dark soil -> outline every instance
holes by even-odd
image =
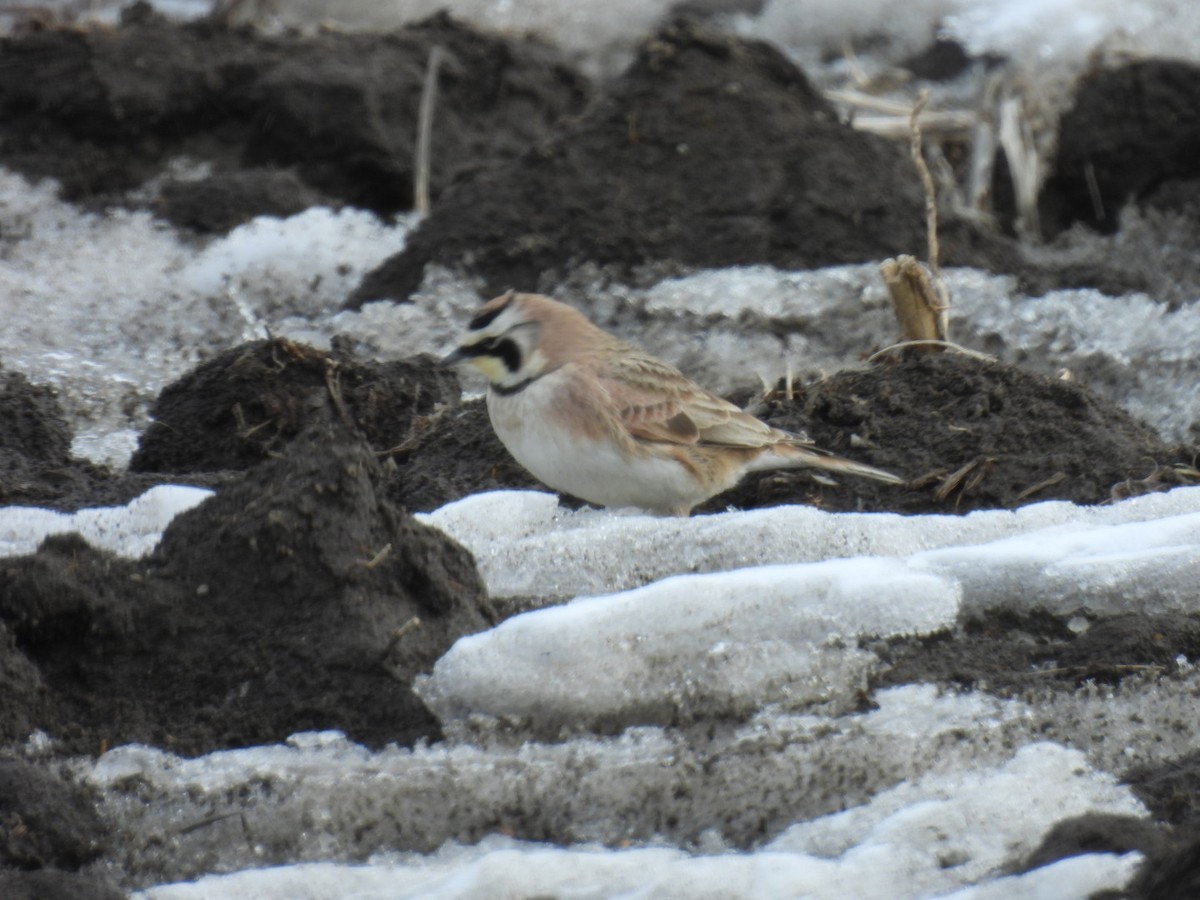
[[[1178,657],[1192,659],[1200,655],[1200,616],[1175,614],[1149,616],[1123,615],[1097,621],[1078,635],[1059,617],[1040,612],[1024,615],[998,611],[965,621],[956,632],[917,638],[900,638],[870,647],[880,656],[885,666],[876,679],[876,686],[884,687],[923,681],[959,688],[978,688],[1006,696],[1032,694],[1054,687],[1076,687],[1087,682],[1115,685],[1128,676],[1170,675],[1179,672]]]
[[[8,900],[118,900],[126,895],[102,875],[78,873],[79,869],[99,859],[110,850],[107,828],[96,811],[94,798],[88,789],[65,778],[53,768],[14,758],[0,758],[0,896]]]
[[[1151,852],[1128,887],[1125,895],[1132,900],[1190,900],[1200,895],[1200,839],[1181,839],[1167,852]]]
[[[1125,779],[1159,820],[1171,825],[1195,832],[1200,832],[1200,750],[1163,765],[1138,767],[1125,774]]]
[[[180,227],[200,233],[226,233],[255,215],[287,217],[315,206],[338,207],[339,201],[310,187],[293,171],[264,168],[249,168],[243,171],[217,172],[198,180],[176,178],[165,180],[150,208],[160,217]]]
[[[819,447],[898,473],[912,482],[901,487],[845,476],[830,485],[828,473],[796,470],[756,474],[699,508],[699,512],[757,508],[799,502],[834,511],[891,511],[909,513],[950,513],[999,508],[1052,499],[1094,504],[1140,491],[1166,488],[1182,480],[1170,466],[1190,460],[1183,450],[1168,448],[1153,429],[1079,384],[1047,378],[1009,365],[955,354],[920,355],[862,370],[837,373],[817,384],[796,387],[792,399],[772,398],[761,417],[777,427],[808,434]],[[401,497],[411,509],[431,509],[469,493],[501,487],[522,488],[537,485],[514,463],[492,432],[482,400],[465,403],[428,422],[411,452],[398,459]],[[735,398],[744,404],[754,399],[747,395]]]
[[[0,869],[0,895],[7,900],[121,900],[128,897],[128,893],[116,887],[100,876],[49,869],[42,869],[26,871],[20,870]]]
[[[470,554],[439,532],[418,524],[382,497],[383,471],[365,442],[328,414],[327,423],[310,426],[280,454],[223,487],[217,496],[173,521],[154,556],[131,563],[92,548],[75,535],[51,537],[31,556],[8,559],[0,570],[0,615],[11,634],[9,666],[26,672],[21,656],[35,665],[40,679],[23,678],[17,703],[73,752],[95,753],[115,744],[138,741],[188,754],[282,740],[295,731],[336,728],[371,746],[438,735],[437,724],[410,691],[411,677],[429,668],[457,637],[488,625],[486,600]],[[27,732],[7,733],[6,740],[21,740]]]
[[[72,435],[53,389],[31,384],[23,374],[0,369],[0,505],[30,505],[59,510],[73,510],[86,506],[123,505],[150,488],[164,481],[164,477],[139,473],[115,473],[70,455]],[[222,481],[220,473],[199,472],[193,482],[199,486],[214,486]]]
[[[69,466],[72,434],[63,417],[57,400],[51,388],[32,385],[20,372],[0,372],[0,501],[10,503],[14,497],[37,496],[40,485],[53,478],[53,473]],[[51,493],[52,489],[46,486],[45,493]]]
[[[402,446],[422,420],[443,406],[457,402],[461,392],[454,372],[437,366],[432,356],[387,363],[355,360],[337,341],[331,354],[283,339],[242,344],[203,364],[163,390],[150,412],[154,421],[141,438],[130,465],[131,471],[182,474],[248,467],[271,458],[289,444],[314,418],[324,416],[326,404],[332,401],[347,419],[353,421],[376,450],[383,451]]]
[[[1164,823],[1165,840],[1160,840],[1156,846],[1143,850],[1148,858],[1128,888],[1128,897],[1141,900],[1186,900],[1200,895],[1200,769],[1200,753],[1193,752],[1181,758],[1167,761],[1159,765],[1134,768],[1125,774],[1124,779],[1148,808],[1156,822]]]
[[[1064,115],[1060,126],[1056,160],[1040,198],[1040,213],[1046,236],[1053,236],[1077,220],[1108,234],[1117,230],[1119,210],[1130,200],[1143,201],[1162,188],[1169,189],[1155,202],[1168,203],[1180,184],[1195,184],[1200,175],[1200,67],[1184,62],[1164,60],[1141,60],[1116,69],[1097,71],[1081,83],[1071,109]]]
[[[424,427],[404,451],[394,454],[397,470],[389,485],[389,491],[397,502],[414,511],[430,511],[469,494],[500,489],[547,489],[517,463],[492,431],[483,400],[473,400],[454,405],[426,422]]]
[[[0,864],[23,869],[49,868],[71,870],[98,859],[106,850],[101,820],[88,796],[52,770],[16,758],[0,759]]]
[[[1123,853],[1137,851],[1147,855],[1164,852],[1170,845],[1169,838],[1156,823],[1126,815],[1089,813],[1061,821],[1051,828],[1038,847],[1024,862],[1019,871],[1026,872],[1071,856],[1094,853]]]
[[[168,23],[143,4],[133,5],[119,29],[47,29],[0,40],[0,163],[30,176],[57,178],[66,199],[98,206],[128,203],[127,192],[144,184],[176,156],[206,162],[215,169],[211,178],[190,186],[170,182],[152,208],[178,224],[201,231],[222,230],[258,215],[296,211],[306,194],[385,213],[411,208],[418,107],[431,48],[438,45],[448,54],[441,72],[430,181],[433,199],[463,174],[514,156],[547,135],[561,117],[578,113],[591,92],[586,80],[564,65],[555,51],[530,39],[482,35],[442,15],[388,35],[355,35],[326,30],[311,38],[295,34],[273,37],[204,21],[181,25]],[[245,178],[260,183],[250,191],[234,189]],[[289,179],[302,187],[288,199]]]
[[[1153,429],[1079,384],[1045,377],[1010,365],[952,354],[918,354],[901,361],[838,374],[798,391],[792,401],[773,400],[766,418],[780,428],[808,433],[818,446],[887,469],[911,480],[908,487],[899,489],[871,481],[844,479],[830,488],[803,472],[763,474],[714,499],[708,508],[764,506],[800,499],[833,511],[886,510],[910,513],[965,512],[977,509],[1013,508],[1027,503],[1053,499],[1092,504],[1177,483],[1170,464],[1187,461],[1184,452],[1166,447]]]
[[[790,269],[878,259],[924,247],[924,197],[905,146],[850,129],[782,53],[765,43],[738,40],[693,24],[679,23],[644,44],[636,63],[578,120],[520,156],[448,189],[402,251],[365,278],[351,304],[378,298],[406,299],[420,282],[426,264],[469,265],[493,295],[512,287],[551,289],[574,264],[590,261],[628,275],[640,266],[663,263],[710,267],[763,262]],[[947,261],[1011,269],[1016,253],[1004,244],[970,236],[949,226],[942,239]]]
[[[118,29],[36,30],[0,40],[0,165],[59,180],[65,197],[90,206],[143,205],[195,232],[222,232],[258,214],[287,215],[315,203],[357,205],[384,214],[411,208],[417,106],[432,46],[444,47],[432,173],[433,210],[403,252],[367,278],[351,304],[381,295],[406,300],[430,261],[470,268],[490,290],[547,287],[585,261],[633,279],[641,268],[767,263],[794,269],[922,251],[923,200],[904,146],[876,140],[842,125],[799,70],[771,47],[682,23],[647,41],[630,71],[599,93],[547,47],[526,38],[480,34],[441,16],[388,35],[266,35],[207,22],[174,26],[136,5]],[[483,489],[538,486],[502,449],[479,402],[460,403],[456,379],[423,358],[383,364],[278,340],[237,346],[162,391],[130,473],[112,473],[70,456],[71,437],[52,392],[0,371],[0,501],[66,509],[127,501],[150,486],[175,479],[219,488],[216,497],[174,521],[155,555],[132,563],[93,549],[73,535],[49,538],[35,554],[0,561],[0,744],[0,897],[119,897],[107,883],[78,873],[106,850],[86,793],[45,766],[12,759],[35,729],[48,732],[62,752],[88,754],[135,740],[187,754],[280,740],[299,730],[336,728],[371,746],[439,737],[437,725],[408,687],[458,636],[486,627],[495,616],[467,551],[408,516]],[[1060,498],[1088,504],[1180,483],[1188,452],[1166,447],[1151,429],[1083,387],[956,355],[911,356],[834,376],[764,405],[772,424],[808,432],[818,445],[912,478],[904,488],[844,477],[834,486],[806,471],[758,475],[711,502],[703,511],[803,502],[831,509],[958,513]],[[1196,170],[1197,76],[1192,66],[1148,61],[1091,77],[1068,116],[1042,214],[1051,231],[1078,222],[1110,230],[1125,199],[1200,218]],[[1174,672],[1176,656],[1200,657],[1200,626],[1194,616],[1115,617],[1077,634],[1058,617],[990,614],[936,637],[872,644],[887,665],[873,687],[921,681],[1014,694]],[[1151,854],[1132,896],[1195,897],[1198,761],[1190,758],[1127,775],[1157,818],[1174,829],[1161,844],[1141,825],[1088,821],[1053,837],[1031,864],[1092,847],[1138,847]],[[1026,284],[1098,284],[1116,291],[1145,283],[1141,274],[1095,266],[1048,272],[1025,267],[1011,243],[945,222],[943,261],[1018,273]],[[209,175],[164,177],[166,163],[181,156],[206,164]],[[953,48],[941,48],[929,74],[963,63]],[[1085,182],[1094,173],[1103,216]]]

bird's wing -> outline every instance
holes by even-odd
[[[670,365],[638,352],[628,352],[612,356],[601,368],[598,379],[611,400],[614,412],[626,430],[637,439],[689,445],[714,444],[737,447],[759,447],[785,440],[789,437],[739,409],[736,405],[708,392]]]

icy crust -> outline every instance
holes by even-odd
[[[57,199],[53,182],[33,185],[0,168],[0,234],[4,234],[0,289],[5,299],[5,326],[0,335],[0,362],[58,390],[69,422],[77,430],[76,451],[100,462],[123,465],[135,439],[128,431],[145,426],[145,409],[163,386],[217,350],[264,334],[264,329],[287,315],[332,315],[365,272],[402,247],[413,218],[391,225],[364,211],[313,208],[287,219],[260,217],[207,244],[185,237],[143,212],[85,213]]]
[[[894,339],[895,325],[888,295],[876,264],[824,268],[811,272],[787,272],[767,266],[729,267],[666,280],[644,290],[613,286],[589,289],[588,302],[601,309],[611,308],[617,329],[643,347],[677,365],[711,389],[724,393],[764,380],[772,384],[789,370],[803,380],[852,365],[865,348],[888,346]],[[1142,293],[1113,297],[1091,289],[1059,290],[1035,298],[1018,293],[1015,279],[971,269],[949,269],[942,271],[952,298],[951,339],[961,344],[1049,374],[1066,368],[1085,384],[1157,427],[1168,439],[1183,440],[1200,420],[1200,392],[1179,390],[1179,385],[1200,382],[1200,360],[1193,350],[1200,340],[1200,304],[1187,304],[1176,310]]]
[[[633,729],[616,738],[578,738],[561,744],[440,745],[372,754],[332,733],[298,735],[288,747],[253,748],[186,760],[144,746],[119,748],[80,766],[122,828],[118,839],[143,877],[184,878],[193,866],[209,871],[290,861],[358,862],[386,850],[428,851],[500,830],[563,844],[652,845],[663,840],[675,846],[640,875],[649,884],[687,867],[722,875],[722,885],[741,885],[740,876],[784,855],[807,890],[853,886],[852,896],[885,897],[884,887],[904,884],[914,898],[965,888],[1028,855],[1055,822],[1087,811],[1144,816],[1140,803],[1088,753],[1042,739],[1076,740],[1105,729],[1120,741],[1119,728],[1161,726],[1160,717],[1187,715],[1184,692],[1069,698],[1063,708],[1045,711],[980,695],[940,695],[930,687],[914,686],[879,692],[877,711],[853,716],[763,716],[737,729]],[[467,876],[493,846],[472,851],[443,850],[429,859],[373,857],[374,864],[397,875],[393,885],[436,872],[447,855],[459,855],[440,877]],[[505,879],[547,877],[556,867],[541,867],[538,846],[521,843],[502,869]],[[601,897],[624,883],[601,858],[577,870]],[[1127,866],[1108,866],[1113,881],[1122,883]],[[208,894],[147,893],[151,897],[190,897]],[[209,887],[232,885],[214,878]]]
[[[864,900],[906,900],[932,896],[889,883],[889,876],[902,878],[907,873],[878,872],[872,877],[858,871],[848,878],[838,864],[787,853],[692,857],[679,850],[656,848],[602,852],[601,848],[560,848],[489,838],[472,848],[456,849],[424,863],[405,866],[384,862],[369,866],[311,864],[274,869],[254,869],[230,875],[205,877],[198,882],[162,886],[133,895],[136,900],[222,900],[229,897],[286,897],[290,900],[405,900],[435,896],[444,900],[486,900],[501,883],[512,897],[567,896],[584,900],[622,896],[642,898],[749,898],[800,896],[814,900],[839,900],[849,895]],[[1079,855],[1034,871],[941,895],[945,900],[1010,900],[1014,897],[1084,900],[1095,892],[1127,883],[1141,859],[1140,853]],[[714,882],[739,886],[714,889]]]
[[[127,461],[152,401],[162,387],[194,365],[236,343],[270,332],[325,347],[334,334],[344,334],[363,353],[387,359],[450,348],[479,301],[478,284],[432,266],[410,303],[373,303],[356,312],[340,311],[344,299],[363,274],[403,247],[414,217],[386,223],[363,211],[314,208],[286,219],[261,217],[209,242],[186,238],[144,212],[85,213],[56,199],[52,183],[35,185],[0,169],[0,234],[4,234],[5,265],[0,273],[9,323],[0,335],[0,362],[38,382],[55,386],[76,434],[75,452],[118,467]],[[596,279],[557,292],[625,337],[672,363],[718,393],[773,383],[789,372],[803,380],[856,363],[864,348],[888,345],[896,332],[887,294],[875,264],[796,273],[756,265],[701,272],[638,289]],[[1058,291],[1034,299],[1017,294],[1014,279],[970,270],[948,270],[946,275],[953,298],[952,336],[962,343],[1047,372],[1067,367],[1084,382],[1157,427],[1168,439],[1185,439],[1200,420],[1200,393],[1178,388],[1200,382],[1200,304],[1187,304],[1175,311],[1141,294],[1115,298],[1089,290]]]
[[[147,420],[147,409],[161,388],[193,366],[232,345],[270,332],[325,347],[334,334],[346,335],[361,353],[388,359],[449,349],[480,300],[477,283],[432,266],[411,302],[371,304],[353,313],[339,307],[363,274],[403,247],[414,216],[387,223],[364,211],[314,208],[286,219],[261,217],[209,242],[186,237],[143,212],[84,213],[56,198],[52,183],[34,184],[0,169],[0,225],[6,262],[0,274],[8,318],[0,339],[2,364],[58,389],[69,423],[76,431],[75,452],[99,462],[123,466]],[[582,275],[557,294],[719,393],[772,383],[789,373],[804,380],[857,363],[864,349],[891,344],[896,330],[885,287],[874,264],[796,273],[757,265],[705,271],[638,289]],[[1200,393],[1178,388],[1200,382],[1200,304],[1187,304],[1175,311],[1141,294],[1112,299],[1095,291],[1057,291],[1035,299],[1018,295],[1012,278],[967,269],[945,273],[953,298],[952,335],[957,341],[1043,371],[1072,370],[1079,379],[1157,427],[1168,439],[1185,439],[1200,420]]]
[[[929,632],[952,624],[959,608],[959,591],[954,582],[912,569],[896,561],[862,559],[744,569],[733,572],[671,578],[609,597],[587,598],[511,619],[490,631],[461,639],[438,661],[431,676],[419,677],[413,688],[444,725],[483,715],[546,735],[574,729],[607,730],[642,723],[676,723],[717,718],[742,718],[766,704],[803,707],[823,701],[849,705],[862,689],[874,655],[853,649],[855,638],[866,631],[884,636]],[[835,644],[844,637],[851,646]]]
[[[869,556],[908,559],[925,570],[964,581],[964,603],[982,608],[1001,600],[1069,612],[1082,605],[1108,612],[1118,600],[1123,611],[1195,608],[1186,578],[1200,551],[1200,488],[1182,488],[1102,506],[1084,507],[1060,501],[1032,504],[1013,511],[980,511],[965,516],[827,513],[808,506],[787,506],[682,519],[661,519],[625,511],[582,510],[574,512],[559,507],[554,495],[535,492],[496,492],[474,495],[417,518],[449,534],[473,552],[492,596],[535,596],[560,599],[625,590],[677,574],[718,572],[751,567]],[[1148,567],[1166,563],[1165,577],[1155,579],[1158,601],[1149,596],[1150,587],[1136,584]],[[1056,601],[1069,570],[1083,587]],[[1145,600],[1129,607],[1124,590]],[[986,577],[972,573],[976,563],[988,572]],[[1015,597],[1013,589],[1018,586],[1027,598]]]
[[[968,606],[977,610],[1000,606],[1017,611],[1040,608],[1061,614],[1080,609],[1092,614],[1200,612],[1200,602],[1193,587],[1200,582],[1200,513],[1189,513],[1148,521],[1092,527],[1071,522],[975,547],[950,547],[917,555],[912,564],[951,578],[961,585]]]
[[[1200,489],[1192,488],[1095,509],[1051,502],[1013,512],[982,512],[963,518],[946,516],[838,515],[794,507],[674,521],[600,513],[558,514],[544,495],[514,492],[468,498],[426,517],[476,552],[493,595],[516,586],[521,593],[586,592],[596,584],[651,580],[653,584],[517,615],[490,631],[460,639],[414,687],[448,730],[494,720],[544,736],[577,729],[613,730],[632,725],[743,716],[764,706],[848,705],[862,688],[875,657],[855,648],[859,638],[928,633],[953,626],[960,614],[998,607],[1098,614],[1198,611],[1194,587],[1200,577]],[[520,585],[493,582],[511,572],[524,573]],[[836,558],[865,549],[888,556]],[[713,572],[665,577],[682,569]],[[783,565],[779,559],[824,560]]]
[[[997,53],[1007,55],[1028,71],[1053,66],[1081,71],[1088,67],[1088,60],[1099,48],[1131,55],[1198,60],[1196,38],[1200,31],[1200,14],[1188,0],[1071,0],[1000,2],[993,0],[958,0],[944,22],[947,33],[962,41],[973,54]]]
[[[96,547],[130,559],[140,558],[150,553],[159,542],[163,531],[175,516],[197,505],[214,494],[211,490],[179,485],[161,485],[150,489],[123,507],[103,507],[81,510],[69,514],[33,507],[6,507],[0,510],[0,558],[34,553],[44,538],[51,535],[75,532]]]
[[[574,601],[516,616],[488,631],[459,640],[417,684],[418,694],[451,732],[491,723],[543,736],[715,719],[743,720],[759,709],[851,708],[877,660],[858,646],[861,639],[928,633],[952,627],[962,614],[999,608],[1099,615],[1198,611],[1194,587],[1200,577],[1200,488],[1186,488],[1092,508],[1057,502],[963,517],[829,514],[805,506],[669,520],[600,511],[562,512],[552,496],[535,492],[500,492],[467,498],[424,517],[473,551],[493,596],[513,593]],[[151,551],[169,518],[211,496],[204,490],[163,485],[122,508],[86,510],[70,515],[29,508],[9,508],[0,518],[0,554],[31,553],[46,535],[76,530],[97,546],[134,559]],[[598,585],[617,590],[588,597]]]

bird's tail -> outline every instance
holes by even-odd
[[[848,459],[817,448],[788,443],[779,443],[772,448],[773,453],[761,455],[752,468],[756,470],[809,467],[872,479],[887,483],[900,485],[907,484],[907,480],[887,471]]]

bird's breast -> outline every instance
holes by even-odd
[[[519,464],[548,486],[600,506],[619,507],[633,506],[655,510],[670,510],[696,494],[696,485],[685,467],[676,460],[649,452],[635,444],[603,406],[604,398],[589,395],[586,384],[571,379],[568,373],[554,372],[535,381],[519,393],[507,396],[489,390],[487,401],[489,415],[496,434]]]

